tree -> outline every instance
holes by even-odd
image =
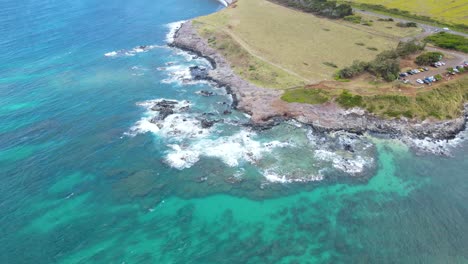
[[[415,59],[415,63],[419,65],[430,65],[441,60],[443,56],[443,54],[439,52],[427,52],[425,53],[420,55]]]

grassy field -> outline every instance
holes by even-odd
[[[396,47],[400,37],[413,35],[417,33],[419,29],[409,28],[399,28],[388,22],[375,21],[369,26],[348,22],[325,19],[283,7],[264,0],[240,0],[233,6],[215,14],[195,19],[194,24],[205,38],[209,40],[210,45],[219,50],[231,63],[236,73],[248,80],[263,87],[280,88],[288,88],[332,79],[337,69],[332,65],[340,68],[350,64],[356,59],[365,60],[372,60],[380,51]]]
[[[412,1],[404,0],[350,0],[353,2],[371,4],[380,4],[389,8],[396,8],[402,10],[408,11],[415,14],[432,17],[440,21],[445,22],[468,25],[468,1],[464,0],[410,0]]]
[[[370,112],[386,118],[400,117],[417,118],[423,120],[427,118],[444,119],[449,119],[457,117],[461,114],[462,107],[464,102],[468,101],[468,75],[460,79],[450,83],[444,83],[431,90],[422,90],[413,96],[408,96],[395,93],[368,95],[357,95],[344,90],[341,94],[337,94],[336,90],[330,91],[328,90],[304,88],[289,90],[284,93],[282,99],[289,102],[294,102],[318,104],[328,101],[333,100],[345,108],[356,107],[360,107],[366,109]]]

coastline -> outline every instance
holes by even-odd
[[[468,116],[468,104],[465,104],[463,113],[460,117],[450,120],[430,120],[418,121],[405,118],[395,119],[383,119],[357,108],[346,110],[331,102],[320,105],[314,105],[295,103],[288,103],[280,99],[282,91],[273,89],[258,87],[243,79],[233,72],[228,61],[208,44],[206,40],[199,35],[190,20],[183,23],[174,33],[173,40],[170,46],[194,53],[198,56],[205,58],[211,63],[212,68],[204,78],[226,88],[228,93],[232,94],[234,100],[233,107],[250,115],[253,126],[262,127],[270,127],[282,121],[293,119],[310,126],[319,131],[344,131],[361,134],[366,132],[389,135],[393,137],[408,137],[418,139],[430,138],[436,140],[452,139],[466,128],[466,123]]]

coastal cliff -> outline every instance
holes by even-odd
[[[187,21],[175,32],[173,41],[170,45],[196,54],[207,59],[213,66],[205,78],[225,87],[234,97],[234,107],[251,115],[252,125],[261,126],[270,126],[282,120],[293,119],[311,126],[320,131],[332,131],[343,130],[355,133],[369,132],[387,134],[394,136],[406,136],[414,138],[450,139],[455,137],[459,132],[465,129],[468,110],[468,104],[465,104],[464,111],[460,117],[450,120],[430,120],[420,121],[406,118],[394,119],[383,119],[358,108],[346,110],[331,102],[319,105],[315,105],[295,103],[287,103],[281,99],[282,91],[256,86],[244,80],[234,73],[228,61],[207,43],[207,41],[198,34],[191,21]]]

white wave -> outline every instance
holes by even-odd
[[[359,155],[351,157],[345,157],[338,154],[338,153],[322,149],[320,149],[315,151],[314,156],[317,160],[319,160],[331,162],[333,167],[344,172],[352,175],[356,175],[364,172],[365,169],[371,165],[374,161],[374,159],[370,157],[366,158],[366,159]]]
[[[105,52],[104,56],[109,57],[114,57],[118,55],[119,54],[115,51],[110,52],[106,53]]]
[[[458,134],[455,138],[448,140],[436,140],[429,138],[422,139],[404,138],[401,141],[409,145],[413,149],[420,152],[432,153],[433,154],[450,156],[453,149],[460,146],[468,137],[468,128]]]
[[[130,132],[124,133],[129,136],[134,136],[141,133],[153,133],[168,138],[178,139],[199,138],[207,136],[209,133],[208,129],[202,129],[200,121],[190,114],[181,112],[183,108],[189,108],[192,104],[188,101],[179,101],[167,99],[158,99],[154,100],[150,100],[138,103],[136,104],[147,109],[146,113],[144,115],[135,125],[130,128]],[[168,116],[163,120],[152,120],[159,115],[159,112],[150,109],[157,103],[164,100],[177,102],[174,106],[174,113]]]
[[[316,181],[320,181],[324,179],[323,175],[320,174],[316,175],[304,175],[300,177],[296,178],[290,175],[289,176],[285,175],[280,175],[276,173],[271,170],[267,170],[263,175],[267,181],[274,183],[294,183],[303,182],[301,183]]]
[[[149,51],[156,48],[165,48],[164,46],[154,45],[142,45],[140,46],[134,47],[133,49],[129,50],[122,49],[122,50],[108,52],[104,54],[104,56],[109,57],[119,57],[130,56],[128,57],[134,56],[138,53],[148,52]]]
[[[168,164],[172,167],[180,170],[184,169],[189,168],[195,164],[199,160],[200,154],[199,152],[191,150],[184,150],[178,145],[168,145],[172,150],[166,157],[165,159]]]
[[[254,133],[249,131],[243,130],[231,136],[222,137],[215,139],[203,138],[188,145],[183,146],[179,145],[175,146],[171,145],[171,149],[166,157],[166,162],[171,166],[178,169],[190,168],[195,162],[199,160],[201,156],[207,157],[218,158],[229,167],[236,167],[243,161],[253,164],[257,163],[262,157],[263,153],[270,152],[275,148],[288,146],[288,143],[280,143],[274,142],[266,143],[262,143],[253,139]]]
[[[168,43],[172,43],[174,40],[174,35],[179,28],[181,27],[184,22],[186,22],[184,19],[183,21],[179,21],[170,23],[165,26],[169,28],[169,32],[166,35],[166,42]]]
[[[180,83],[178,84],[187,83],[193,80],[190,72],[190,68],[188,66],[180,65],[176,65],[168,67],[167,67],[163,70],[165,70],[169,72],[169,78],[164,79],[160,82],[168,84],[173,83]]]
[[[219,2],[226,7],[228,7],[232,2],[232,0],[218,0],[218,2]]]

